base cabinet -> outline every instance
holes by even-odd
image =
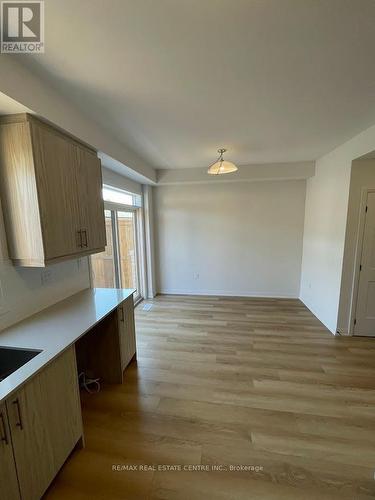
[[[6,404],[0,404],[0,500],[19,500],[20,498],[19,488],[17,478],[10,432]]]
[[[40,500],[70,454],[83,437],[81,407],[78,383],[77,362],[81,371],[87,373],[91,371],[102,380],[111,383],[122,383],[124,370],[136,354],[136,346],[133,295],[131,295],[108,314],[72,346],[49,363],[0,404],[0,500]]]
[[[5,402],[7,411],[19,486],[22,500],[36,500],[40,499],[82,435],[82,423],[74,346],[66,351],[35,376]]]
[[[136,353],[135,323],[134,318],[134,308],[133,297],[131,296],[118,307],[118,320],[120,340],[121,358],[122,370],[124,370]]]

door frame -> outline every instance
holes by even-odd
[[[358,303],[358,299],[360,275],[360,268],[362,257],[365,226],[367,200],[369,193],[375,193],[375,188],[362,188],[361,193],[361,197],[357,236],[356,242],[355,255],[352,298],[350,308],[350,313],[349,322],[350,328],[349,335],[355,336],[355,322]]]
[[[140,252],[139,241],[140,238],[139,233],[139,226],[138,222],[139,210],[137,207],[126,207],[122,204],[122,208],[116,210],[123,212],[132,212],[134,219],[134,235],[135,251],[136,273],[137,294],[134,295],[134,303],[137,304],[142,300],[143,296],[143,292],[141,284],[140,255],[139,257]],[[118,230],[118,219],[117,212],[115,212],[115,218],[116,222],[115,226],[116,230],[116,257],[118,261],[118,279],[120,279],[121,273],[121,262],[120,255],[118,250],[120,249],[119,243]]]
[[[137,289],[140,294],[134,297],[134,302],[136,306],[145,296],[146,291],[145,284],[145,267],[143,250],[144,248],[143,225],[142,208],[131,205],[127,205],[106,201],[104,203],[104,210],[108,210],[111,211],[113,249],[116,288],[120,288],[120,271],[121,267],[118,251],[118,238],[117,211],[134,213],[135,235],[135,247],[137,271]],[[91,261],[90,263],[90,276],[91,274]]]

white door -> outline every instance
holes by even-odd
[[[359,283],[355,325],[354,326],[354,335],[375,336],[375,192],[369,192],[367,199],[367,210],[365,216],[365,222],[361,258],[361,265],[359,277]]]

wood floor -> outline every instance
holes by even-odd
[[[47,494],[47,499],[178,499],[191,500],[234,499],[297,500],[375,499],[375,339],[364,338],[334,337],[298,300],[219,298],[158,296],[150,311],[142,311],[143,303],[136,311],[138,352],[138,362],[129,366],[123,386],[107,386],[97,395],[83,395],[86,448],[75,452],[68,461]],[[231,470],[232,466],[253,466],[253,470]],[[169,465],[183,470],[157,470]],[[200,466],[203,470],[189,471],[190,466]],[[156,470],[141,470],[142,466],[154,466]],[[114,464],[123,470],[112,471]]]

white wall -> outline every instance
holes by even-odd
[[[105,167],[102,165],[102,174],[103,184],[118,188],[132,193],[142,195],[142,185]]]
[[[36,268],[28,268],[14,267],[8,259],[5,233],[2,214],[0,206],[0,330],[23,319],[28,316],[45,308],[77,292],[90,286],[87,257],[49,266],[44,270]]]
[[[375,149],[375,125],[339,147],[316,162],[316,171],[315,176],[307,181],[305,220],[301,282],[301,299],[306,305],[327,327],[332,332],[336,332],[340,294],[349,194],[351,167],[353,160]]]
[[[165,186],[155,187],[154,192],[155,221],[157,226],[156,251],[158,290],[163,293],[219,294],[224,295],[284,297],[298,297],[301,265],[306,180],[288,180],[288,181],[225,183]]]
[[[152,298],[157,294],[155,263],[156,262],[155,255],[155,227],[154,223],[155,219],[154,212],[153,194],[154,188],[149,185],[143,185],[143,203],[144,231],[144,240],[145,268],[145,298]]]
[[[333,333],[336,329],[336,323],[341,274],[345,227],[350,174],[350,169],[343,169],[340,162],[331,164],[321,160],[316,167],[316,176],[307,181],[306,204],[303,250],[303,260],[301,280],[301,299],[306,305]]]
[[[365,189],[375,189],[375,159],[365,159],[361,160],[355,160],[352,164],[348,209],[342,275],[337,328],[341,334],[349,334],[354,316],[355,309],[352,310],[352,306],[356,287],[356,283],[358,276],[358,264],[356,270],[356,260],[357,252],[361,253],[360,230],[360,212],[362,205],[362,197],[365,197]]]

